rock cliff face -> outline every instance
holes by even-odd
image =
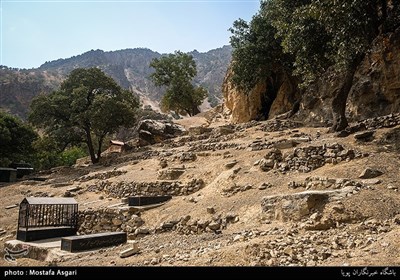
[[[369,118],[400,112],[400,28],[394,32],[385,34],[378,37],[374,40],[371,50],[367,53],[364,59],[359,66],[354,78],[353,85],[348,97],[346,111],[346,115],[350,121],[358,121],[367,118]],[[297,118],[308,123],[325,123],[329,126],[332,118],[331,111],[331,105],[333,93],[340,84],[343,77],[331,73],[327,73],[316,83],[305,91],[303,95],[300,107],[300,111]]]
[[[275,116],[286,112],[292,109],[295,103],[299,98],[297,88],[294,86],[293,81],[286,76],[282,75],[278,75],[272,79],[259,82],[248,94],[234,87],[230,80],[233,73],[232,72],[231,68],[229,68],[225,77],[222,87],[224,98],[224,111],[231,113],[231,121],[234,123],[246,122],[252,120],[260,120],[274,117]]]
[[[351,116],[357,120],[384,115],[400,111],[400,28],[396,32],[387,34],[376,39],[370,53],[366,57],[360,66],[356,75],[354,84],[349,96],[349,100],[348,111]]]
[[[305,89],[299,94],[293,84],[287,78],[283,78],[272,104],[266,113],[262,102],[269,99],[265,97],[268,87],[266,82],[260,83],[248,95],[234,88],[229,80],[232,73],[228,70],[223,86],[223,92],[225,100],[224,107],[231,112],[231,120],[235,123],[258,119],[262,116],[267,116],[271,118],[292,109],[296,101],[300,102],[299,111],[294,118],[300,120],[306,124],[331,125],[332,118],[331,105],[333,94],[340,85],[343,77],[330,71],[324,75],[314,84]],[[349,121],[353,121],[400,112],[400,28],[394,32],[385,34],[375,39],[370,50],[358,68],[354,78],[353,85],[348,98],[346,112]]]
[[[232,73],[231,69],[229,69],[223,83],[222,88],[223,93],[224,97],[224,110],[231,112],[231,121],[234,123],[240,123],[249,121],[255,119],[259,119],[262,107],[262,101],[266,93],[266,82],[259,83],[251,92],[247,94],[241,91],[234,87],[230,80],[233,73]]]
[[[273,101],[269,111],[268,118],[272,118],[276,116],[289,111],[293,109],[293,108],[300,98],[300,93],[293,79],[287,76],[283,76],[282,81],[277,92],[276,97]]]

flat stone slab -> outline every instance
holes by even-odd
[[[61,242],[61,238],[54,238],[48,239],[38,241],[26,242],[18,240],[12,240],[6,241],[4,247],[8,249],[8,255],[10,255],[14,258],[24,257],[38,260],[45,261],[50,251],[55,249],[60,248]],[[24,251],[22,255],[18,254],[14,255],[13,252],[21,252]]]
[[[127,239],[127,235],[126,232],[106,232],[104,233],[100,233],[94,234],[64,237],[61,240],[61,250],[72,252],[76,252],[106,247],[120,245],[118,244],[126,243]]]
[[[22,241],[18,240],[11,240],[6,242],[6,244],[10,245],[10,246],[25,245],[33,247],[44,248],[59,248],[61,244],[61,238],[52,238],[50,239],[46,239],[37,241],[27,242]]]

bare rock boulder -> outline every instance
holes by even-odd
[[[372,168],[367,168],[362,171],[362,172],[359,176],[359,178],[364,179],[369,179],[377,177],[383,174],[383,172],[379,170]]]
[[[168,139],[183,135],[187,133],[183,126],[173,123],[165,121],[159,121],[148,119],[141,121],[138,126],[139,138],[139,145],[142,146],[150,145],[162,142],[167,139]]]

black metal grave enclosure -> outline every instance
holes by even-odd
[[[75,199],[71,198],[36,197],[27,197],[20,202],[17,235],[17,239],[23,241],[31,241],[58,237],[75,235],[78,228],[78,204]]]

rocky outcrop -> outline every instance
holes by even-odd
[[[384,115],[400,111],[400,28],[396,32],[387,34],[376,39],[370,52],[361,64],[356,74],[354,84],[349,96],[349,104],[347,109],[350,115],[357,120]]]
[[[230,82],[233,72],[229,69],[223,83],[222,89],[224,98],[224,110],[228,110],[231,115],[231,121],[234,123],[241,123],[260,118],[262,107],[262,101],[266,93],[266,83],[260,83],[252,90],[247,94],[235,88],[231,81]]]
[[[400,28],[396,32],[384,34],[376,38],[373,43],[371,50],[367,54],[359,66],[355,74],[353,85],[349,94],[347,102],[346,114],[350,121],[358,121],[363,119],[376,117],[393,113],[400,112]],[[318,82],[305,90],[300,106],[300,111],[296,118],[309,124],[318,123],[329,125],[332,119],[331,106],[333,94],[340,85],[343,77],[330,71],[320,78]]]
[[[284,75],[281,79],[282,81],[279,87],[276,97],[273,102],[269,110],[268,117],[270,119],[295,109],[300,98],[299,91],[293,78]]]
[[[334,94],[340,87],[344,77],[331,69],[317,80],[317,82],[307,87],[301,94],[301,101],[297,90],[293,83],[286,77],[281,78],[275,98],[272,94],[273,102],[266,112],[263,102],[268,101],[267,95],[268,87],[267,82],[260,83],[247,94],[233,87],[231,82],[232,72],[228,71],[224,81],[223,88],[225,110],[231,112],[231,121],[235,123],[246,122],[252,120],[259,120],[263,117],[273,118],[296,107],[299,101],[299,112],[295,115],[295,119],[309,125],[332,125],[332,101]],[[400,28],[393,32],[381,35],[374,40],[371,48],[359,66],[355,74],[353,84],[348,97],[346,111],[349,121],[355,121],[400,112]]]
[[[225,112],[231,113],[231,121],[234,123],[238,123],[247,122],[251,120],[258,120],[271,118],[291,110],[298,99],[298,92],[292,80],[285,75],[279,76],[272,82],[268,82],[268,79],[259,83],[249,92],[245,92],[236,88],[232,83],[231,80],[233,74],[231,68],[228,71],[223,84],[222,89],[224,97],[224,106]],[[272,87],[272,83],[276,85]]]
[[[159,121],[148,119],[141,121],[138,126],[139,136],[139,145],[142,146],[150,145],[154,144],[159,143],[167,139],[173,138],[187,133],[183,126],[176,124],[164,121]]]

